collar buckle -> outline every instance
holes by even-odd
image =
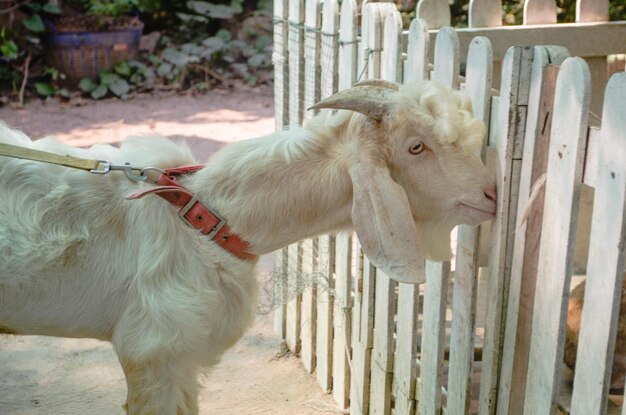
[[[186,205],[179,210],[178,215],[186,224],[193,228],[199,228],[194,224],[187,219],[186,215],[192,208],[196,203],[200,203],[196,195],[193,196]],[[214,211],[209,212],[218,219],[217,223],[206,235],[212,240],[218,232],[225,226],[227,222],[226,219],[221,216]]]

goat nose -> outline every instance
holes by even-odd
[[[495,185],[494,185],[484,189],[484,196],[488,199],[495,202],[497,201],[497,194]]]

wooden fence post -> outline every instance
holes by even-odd
[[[430,39],[426,22],[417,18],[412,21],[409,29],[407,49],[407,58],[406,67],[404,71],[404,82],[418,81],[429,79],[429,41]]]
[[[456,262],[454,277],[450,349],[447,410],[449,414],[469,413],[471,400],[472,375],[474,358],[474,336],[476,309],[478,266],[478,243],[480,228],[465,226],[459,226],[457,241]],[[492,64],[493,60],[491,46],[488,38],[475,38],[470,46],[467,59],[467,67],[465,89],[472,101],[474,116],[488,124],[490,113]]]
[[[559,64],[569,55],[565,48],[554,46],[536,46],[534,50],[534,56],[521,170],[517,220],[518,225],[516,229],[504,336],[504,342],[500,384],[498,398],[498,414],[513,415],[522,413],[527,373],[529,348],[532,330],[532,314],[534,302],[536,282],[536,270],[538,259],[538,249],[540,241],[543,206],[543,194],[539,195],[533,204],[532,210],[526,212],[532,186],[546,170],[553,102],[558,67],[548,64]],[[526,213],[528,219],[523,224],[523,217]]]
[[[274,0],[274,25],[273,52],[272,57],[274,64],[274,79],[275,127],[277,131],[283,129],[289,122],[289,115],[288,56],[288,24],[287,20],[288,12],[288,0]],[[286,267],[284,262],[287,254],[285,248],[275,252],[274,269],[273,305],[277,307],[274,316],[274,330],[280,338],[285,339],[286,295]]]
[[[601,130],[601,146],[595,189],[595,195],[584,303],[577,358],[571,414],[601,414],[606,412],[607,394],[612,367],[616,330],[618,323],[620,303],[622,292],[624,264],[624,246],[626,242],[626,205],[625,201],[626,183],[626,112],[623,99],[626,95],[626,73],[618,73],[610,79],[606,89]]]
[[[512,248],[517,206],[517,198],[524,132],[532,58],[532,47],[512,47],[508,51],[503,62],[503,76],[497,113],[492,112],[492,127],[490,131],[490,146],[495,148],[497,155],[496,165],[497,175],[498,201],[495,219],[492,224],[492,244],[486,298],[487,307],[479,403],[480,407],[480,414],[491,414],[496,408],[496,395],[500,368],[502,340],[501,336],[505,315],[504,308],[508,290],[508,282],[511,268]]]
[[[586,139],[590,86],[588,67],[581,58],[568,58],[562,65],[557,81],[554,106],[553,124],[551,133],[545,194],[544,217],[537,275],[537,285],[542,288],[536,291],[529,363],[524,413],[553,413],[563,354],[563,339],[572,266],[573,247],[578,206],[578,198],[582,181],[584,148]]]

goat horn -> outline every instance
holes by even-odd
[[[393,91],[386,86],[360,85],[347,89],[343,90],[321,101],[310,107],[309,110],[326,108],[333,109],[341,109],[350,110],[361,113],[380,122],[384,115],[388,113],[389,103],[389,96]]]
[[[366,80],[358,82],[353,85],[353,87],[360,86],[375,86],[390,89],[394,91],[398,91],[400,86],[396,83],[391,82],[379,79],[368,79],[370,80]]]

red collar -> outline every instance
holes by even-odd
[[[226,220],[218,214],[207,207],[198,200],[197,196],[177,181],[176,176],[192,173],[202,169],[202,165],[173,168],[164,170],[155,182],[158,186],[129,195],[127,199],[137,199],[149,194],[157,194],[175,206],[179,207],[178,216],[189,225],[207,236],[224,249],[243,260],[253,260],[258,257],[248,252],[249,246],[248,242],[244,240],[230,230]]]

